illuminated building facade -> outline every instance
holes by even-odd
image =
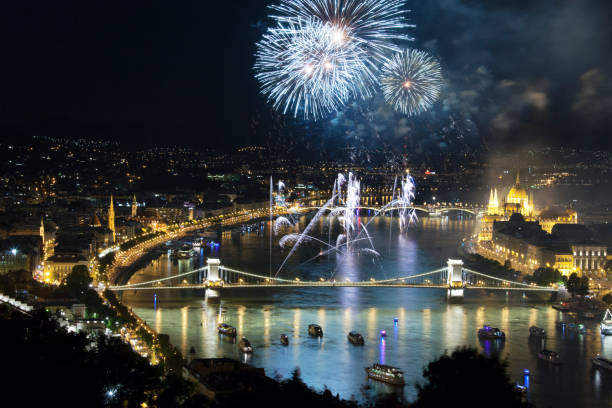
[[[113,204],[113,196],[111,195],[110,199],[110,203],[108,211],[108,227],[112,232],[112,236],[113,242],[114,244],[115,238],[115,214]]]
[[[515,213],[521,214],[526,221],[538,221],[544,231],[551,233],[554,226],[558,224],[577,224],[578,220],[576,211],[568,209],[560,213],[547,209],[540,210],[536,209],[533,199],[533,195],[528,193],[526,189],[521,186],[519,172],[517,171],[516,181],[503,200],[498,197],[498,189],[492,187],[486,213],[482,219],[478,236],[479,243],[492,242],[493,223],[497,221],[507,221]]]
[[[552,267],[567,275],[574,273],[601,274],[606,261],[607,251],[606,245],[596,242],[584,225],[579,225],[576,211],[569,209],[559,212],[548,209],[536,209],[533,198],[520,183],[518,171],[516,181],[504,198],[500,198],[496,187],[491,189],[487,211],[481,221],[478,236],[478,252],[483,256],[504,263],[509,260],[513,269],[526,273],[531,273],[539,267]]]

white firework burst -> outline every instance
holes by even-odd
[[[443,81],[441,66],[437,60],[425,52],[413,49],[407,49],[395,54],[382,66],[380,81],[385,99],[395,110],[410,116],[417,115],[429,109],[438,98]]]
[[[345,42],[337,36],[337,30],[329,24],[322,23],[312,20],[281,23],[268,31],[257,45],[255,69],[256,73],[255,77],[260,82],[262,94],[266,95],[276,109],[286,113],[290,112],[296,117],[316,120],[331,113],[344,106],[351,97],[370,97],[377,80],[376,75],[366,64],[367,58],[357,42]]]
[[[406,29],[415,26],[408,23],[406,16],[409,12],[405,0],[281,0],[279,5],[270,6],[278,14],[271,17],[280,22],[288,22],[298,20],[318,19],[322,23],[331,25],[335,31],[335,38],[342,41],[359,43],[361,48],[373,59],[368,62],[375,64],[382,62],[384,55],[390,51],[399,51],[400,49],[393,41],[413,40],[406,33]]]

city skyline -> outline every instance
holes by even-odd
[[[612,400],[612,92],[612,2],[597,0],[428,0],[286,0],[69,2],[11,2],[3,5],[0,31],[4,62],[0,71],[0,232],[0,352],[6,373],[4,405],[120,408],[301,407],[360,408],[387,407],[609,407]]]

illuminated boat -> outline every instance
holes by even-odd
[[[561,358],[560,360],[559,354],[553,351],[545,349],[543,349],[538,353],[538,357],[540,360],[554,364],[560,364],[561,362]]]
[[[491,327],[491,326],[486,325],[484,326],[478,330],[478,336],[480,339],[495,340],[505,340],[505,333],[498,328]]]
[[[223,335],[232,336],[236,336],[236,328],[227,324],[223,323],[219,323],[217,327],[219,333]]]
[[[359,333],[352,331],[350,331],[347,337],[349,342],[350,342],[355,345],[364,345],[364,340],[363,336]]]
[[[253,348],[251,344],[246,337],[242,337],[239,343],[239,347],[242,352],[245,353],[251,353],[253,352]]]
[[[606,335],[612,335],[612,313],[608,308],[600,324],[600,330],[601,334]]]
[[[203,244],[203,238],[202,238],[199,237],[194,239],[192,245],[194,249],[199,249]]]
[[[405,384],[403,372],[398,368],[386,365],[379,364],[375,364],[371,367],[366,367],[365,369],[369,378],[379,381],[384,382],[395,385],[403,385]]]
[[[552,308],[559,311],[566,312],[570,311],[570,308],[568,303],[567,302],[563,302],[561,303],[552,305]]]
[[[287,335],[285,334],[281,334],[280,337],[280,343],[285,346],[288,346],[289,344],[289,339]]]
[[[592,360],[593,365],[603,368],[607,370],[612,371],[612,360],[606,358],[600,355],[595,356]]]
[[[570,323],[568,324],[567,325],[567,329],[570,331],[582,334],[586,333],[586,329],[584,325],[579,323]]]
[[[178,251],[177,255],[179,259],[186,259],[190,258],[195,255],[195,253],[192,248],[187,245],[183,245]]]
[[[322,327],[316,324],[309,324],[308,327],[308,333],[310,336],[317,337],[321,337],[323,336],[323,332]]]
[[[546,331],[542,328],[540,328],[536,326],[531,326],[529,329],[529,333],[531,337],[543,338],[544,340],[546,337]]]

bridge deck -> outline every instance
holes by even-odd
[[[434,284],[385,283],[364,282],[302,282],[298,283],[263,283],[259,284],[239,283],[226,283],[218,286],[202,284],[191,284],[168,286],[158,285],[160,286],[126,287],[114,287],[110,289],[115,291],[132,290],[150,290],[173,289],[204,289],[208,288],[218,290],[227,289],[266,288],[311,288],[315,287],[326,288],[349,287],[408,288],[426,288],[447,289],[449,285]],[[474,285],[466,285],[464,289],[498,290],[507,291],[553,292],[557,290],[556,288],[526,287],[484,286]]]

